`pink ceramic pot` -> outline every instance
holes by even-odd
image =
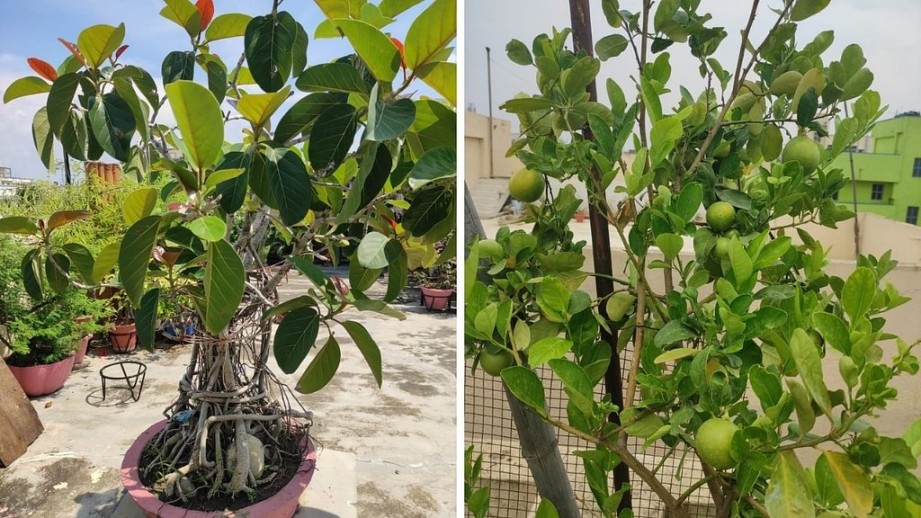
[[[28,397],[35,397],[50,394],[60,389],[64,384],[73,369],[75,356],[71,355],[64,359],[51,364],[22,367],[8,366]]]
[[[308,441],[308,447],[297,473],[279,492],[267,499],[228,514],[224,511],[191,511],[162,502],[144,486],[140,479],[138,468],[139,460],[144,448],[153,437],[166,426],[167,420],[162,420],[151,426],[138,437],[126,453],[121,468],[121,478],[127,492],[148,518],[215,518],[229,516],[244,518],[291,518],[297,510],[299,498],[309,484],[314,473],[316,460],[316,450],[312,442]]]
[[[423,286],[421,289],[424,307],[425,306],[428,311],[443,311],[447,309],[454,291],[453,289],[441,289],[425,287]]]

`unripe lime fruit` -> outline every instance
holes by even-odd
[[[513,174],[509,181],[509,193],[515,199],[529,203],[536,201],[542,197],[545,190],[546,182],[543,174],[526,169],[523,169]]]
[[[729,203],[722,201],[717,201],[710,205],[706,212],[706,222],[712,229],[718,232],[723,232],[729,230],[735,222],[735,218],[736,212],[734,207]]]
[[[757,97],[752,93],[748,92],[737,96],[731,105],[731,109],[735,110],[737,108],[741,109],[743,113],[747,113],[752,107],[757,100]]]
[[[771,93],[778,95],[784,95],[793,96],[802,78],[802,74],[799,71],[791,70],[782,74],[773,80],[770,86]]]
[[[513,365],[514,360],[511,354],[504,350],[490,346],[486,346],[481,351],[479,355],[479,364],[486,373],[495,376],[499,376],[502,370]]]
[[[480,256],[498,259],[504,256],[504,250],[501,244],[494,240],[488,239],[477,241],[477,245]]]
[[[632,307],[636,299],[634,295],[627,291],[620,291],[611,295],[608,299],[605,306],[605,311],[609,319],[614,322],[621,321]]]
[[[725,236],[720,236],[717,240],[714,250],[717,257],[724,258],[729,256],[732,239]]]
[[[700,426],[696,435],[696,448],[701,459],[708,464],[719,470],[732,468],[736,463],[731,454],[731,445],[733,436],[740,430],[735,424],[720,418],[711,418]]]
[[[729,142],[724,140],[719,143],[713,150],[713,156],[717,158],[724,158],[729,155],[731,150],[731,146]]]
[[[783,162],[796,161],[802,166],[806,174],[810,174],[817,169],[820,159],[820,152],[816,143],[811,139],[805,135],[799,135],[789,141],[783,150],[781,158]]]

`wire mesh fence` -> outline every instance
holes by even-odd
[[[480,369],[471,374],[469,361],[465,378],[465,442],[475,445],[475,454],[482,454],[483,464],[480,484],[489,485],[491,497],[488,516],[499,518],[521,518],[533,516],[539,502],[537,490],[532,481],[527,462],[522,457],[514,422],[509,411],[505,393],[500,379],[486,374]],[[704,476],[696,459],[683,448],[671,448],[660,441],[644,449],[641,440],[630,438],[628,444],[634,454],[648,466],[655,469],[661,479],[674,495],[680,495]],[[559,430],[558,445],[583,517],[598,517],[602,515],[586,482],[581,459],[571,452],[593,448],[592,444]],[[666,518],[665,508],[656,495],[637,477],[631,476],[633,511],[638,518]],[[567,397],[560,381],[547,368],[539,368],[538,373],[544,383],[549,415],[565,421]],[[689,512],[693,518],[709,518],[715,514],[709,504],[709,494],[705,486],[696,491],[687,499]],[[596,388],[599,397],[603,392],[603,385]],[[624,354],[629,359],[629,348]]]

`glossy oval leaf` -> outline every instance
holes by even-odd
[[[216,242],[223,239],[227,229],[225,222],[219,217],[212,215],[207,215],[196,219],[189,223],[188,228],[197,236],[205,241]]]
[[[93,277],[93,268],[95,261],[90,251],[85,246],[75,243],[68,243],[62,247],[73,265],[83,281],[88,284],[94,284]]]
[[[160,293],[160,288],[153,288],[144,294],[138,307],[134,313],[135,318],[138,342],[143,346],[149,349],[154,346],[156,334],[158,311],[157,313]]]
[[[39,227],[29,218],[22,216],[9,216],[11,217],[0,218],[0,233],[19,234],[33,235],[39,233]]]
[[[438,147],[427,152],[414,164],[409,176],[409,183],[412,188],[417,189],[433,181],[442,179],[455,177],[457,172],[457,162],[456,149],[452,147]]]
[[[32,299],[39,301],[43,299],[43,293],[41,269],[41,256],[38,249],[28,250],[21,262],[21,273],[23,281],[23,285],[26,292]]]
[[[49,232],[73,222],[85,219],[90,217],[91,213],[87,211],[75,211],[68,210],[64,211],[59,211],[54,213],[49,217],[47,226]]]
[[[208,26],[205,34],[208,41],[212,41],[243,36],[247,26],[252,18],[251,16],[240,13],[226,13],[215,17]]]
[[[231,321],[241,302],[245,288],[245,273],[243,264],[238,254],[228,242],[221,240],[209,244],[207,254],[207,264],[204,277],[205,299],[205,327],[207,332],[218,337]]]
[[[339,345],[333,336],[330,336],[325,344],[320,350],[311,362],[299,380],[297,386],[297,391],[306,394],[317,392],[328,384],[334,376],[341,362],[341,353]]]
[[[273,350],[274,356],[281,370],[287,374],[293,373],[301,364],[316,341],[319,328],[320,316],[313,307],[299,307],[286,314],[276,331],[273,343]]]
[[[852,463],[846,454],[840,452],[826,451],[823,455],[827,462],[828,467],[837,482],[838,486],[848,505],[849,511],[858,517],[867,517],[873,508],[874,495],[870,480],[865,473]]]
[[[859,267],[853,271],[846,281],[842,292],[841,299],[842,305],[849,318],[853,322],[865,315],[872,303],[876,292],[877,282],[874,272],[869,267]]]
[[[390,240],[388,237],[378,232],[371,232],[366,234],[357,248],[357,255],[358,261],[364,268],[373,269],[379,269],[386,268],[389,263],[385,249]]]
[[[213,94],[205,87],[190,81],[180,80],[167,85],[165,89],[187,150],[189,162],[202,171],[214,164],[220,156],[224,138],[224,126],[221,110]]]
[[[125,221],[129,226],[150,215],[156,205],[157,199],[157,192],[156,188],[150,187],[138,189],[130,193],[126,198],[123,205],[122,210]]]
[[[287,81],[291,74],[293,62],[292,50],[297,37],[298,25],[289,13],[282,11],[275,14],[254,17],[248,24],[244,36],[244,52],[250,72],[258,85],[266,92],[275,92],[281,89]]]
[[[310,134],[310,145],[308,149],[308,156],[310,163],[314,170],[320,170],[337,167],[345,157],[352,145],[357,129],[356,110],[353,106],[346,104],[330,106],[315,121]]]
[[[91,283],[95,284],[101,282],[102,279],[111,272],[118,262],[121,246],[121,242],[116,241],[105,246],[96,257],[92,269],[92,274]]]
[[[329,63],[308,67],[296,80],[295,85],[299,90],[307,92],[335,92],[368,94],[371,90],[371,85],[364,81],[359,71],[352,65],[345,63]]]
[[[401,64],[400,53],[390,38],[378,29],[370,24],[362,21],[345,19],[340,19],[332,21],[346,37],[355,51],[364,62],[373,75],[378,81],[387,82],[393,81]]]
[[[431,62],[421,66],[416,71],[417,76],[441,95],[453,106],[457,104],[457,67],[456,63],[443,61]]]
[[[56,253],[45,258],[45,277],[49,285],[55,293],[59,294],[65,291],[70,285],[69,273],[70,265],[70,260],[65,254]]]
[[[118,256],[118,263],[122,284],[132,303],[138,306],[144,293],[144,283],[152,251],[155,246],[161,220],[160,216],[148,216],[131,225],[125,233],[120,245]]]
[[[321,113],[331,106],[345,103],[347,99],[344,94],[328,93],[312,93],[299,100],[286,111],[275,127],[274,140],[283,145],[297,135],[307,130]]]
[[[415,117],[415,103],[409,99],[400,99],[394,102],[385,102],[378,98],[369,108],[366,139],[382,142],[396,138],[404,134],[411,126]]]
[[[184,28],[189,36],[195,37],[199,34],[201,27],[201,12],[188,0],[165,0],[166,6],[160,11],[160,15],[169,20]]]
[[[280,217],[285,225],[294,225],[302,221],[307,214],[312,203],[313,191],[306,167],[298,154],[291,151],[287,151],[282,148],[269,153],[266,171],[273,194],[278,207]]]
[[[115,27],[103,24],[92,26],[83,30],[78,36],[77,45],[86,62],[94,68],[99,68],[106,60],[111,55],[121,46],[125,35],[125,26],[123,23]]]
[[[531,369],[521,366],[511,366],[501,371],[500,375],[503,381],[513,395],[526,405],[533,409],[539,416],[547,416],[545,395],[543,384],[538,376]]]
[[[221,208],[228,213],[236,212],[244,203],[250,176],[249,170],[252,163],[252,156],[242,152],[231,152],[226,154],[221,162],[217,167],[217,171],[211,173],[206,180],[206,185],[215,185],[214,196],[220,196]],[[219,178],[224,170],[237,171],[242,171],[241,174],[230,179],[223,179],[211,181],[212,176]]]
[[[17,98],[36,94],[49,92],[53,86],[39,77],[31,76],[27,76],[13,81],[7,88],[4,93],[3,102],[6,103]]]
[[[75,73],[71,73],[60,76],[51,87],[47,100],[47,108],[48,120],[55,135],[61,138],[63,128],[69,119],[71,106],[79,83],[79,75]]]
[[[33,118],[32,127],[33,142],[41,160],[50,173],[55,170],[54,138],[47,115],[47,106],[42,106],[36,113]]]
[[[815,511],[806,477],[805,471],[793,451],[788,450],[778,453],[773,472],[765,496],[765,506],[772,518],[815,518]]]
[[[341,324],[346,330],[359,349],[365,360],[371,370],[378,387],[382,387],[382,365],[381,352],[376,342],[364,326],[358,322],[354,321],[345,321]]]
[[[432,60],[448,43],[454,39],[456,32],[456,0],[436,0],[414,20],[407,33],[404,45],[405,60],[407,67],[414,70],[418,67]]]
[[[161,66],[161,74],[165,85],[180,80],[190,80],[194,79],[195,53],[187,51],[172,51],[165,56]]]
[[[811,397],[825,414],[831,417],[831,400],[824,379],[822,368],[822,361],[816,345],[803,329],[799,328],[794,331],[790,343],[790,347],[794,362],[808,392]]]
[[[271,93],[243,95],[239,100],[236,107],[238,112],[248,121],[257,127],[263,126],[288,97],[291,91],[290,86],[286,86],[277,92]]]

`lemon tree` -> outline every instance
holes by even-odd
[[[513,174],[508,183],[509,193],[512,198],[529,203],[539,200],[544,194],[546,183],[544,176],[538,172],[526,169],[523,169]]]
[[[576,241],[568,222],[581,203],[571,185],[555,190],[544,205],[526,207],[532,231],[501,229],[491,238],[501,245],[502,254],[480,254],[474,246],[467,260],[465,328],[470,359],[490,344],[509,351],[515,364],[499,373],[510,393],[553,427],[595,446],[580,456],[600,515],[629,516],[630,486],[640,479],[673,517],[688,517],[685,494],[655,472],[656,462],[628,443],[688,449],[687,461],[702,464],[708,476],[684,486],[709,489],[716,516],[799,518],[805,516],[921,516],[921,483],[915,473],[921,437],[921,419],[904,431],[879,429],[874,419],[897,394],[892,379],[918,374],[917,337],[895,337],[886,328],[887,313],[907,301],[885,278],[895,266],[889,255],[859,257],[852,272],[839,277],[826,271],[827,249],[804,225],[834,226],[854,216],[832,198],[847,183],[843,172],[828,164],[869,131],[885,110],[860,46],[838,43],[832,28],[804,37],[800,22],[823,23],[823,12],[839,4],[823,0],[786,0],[770,6],[750,1],[750,20],[767,20],[769,31],[715,25],[704,1],[623,2],[603,0],[600,13],[610,28],[594,42],[587,41],[589,3],[576,1],[573,17],[580,25],[507,44],[508,57],[538,79],[531,94],[518,94],[500,107],[519,119],[521,134],[509,149],[532,171],[566,183],[582,182],[595,222],[606,222],[615,245],[593,234],[592,251],[614,249],[625,267],[618,271],[594,257],[594,270],[585,267],[586,242]],[[629,83],[599,76],[602,61],[634,69]],[[687,56],[703,80],[689,84],[672,73]],[[551,403],[544,383],[548,375],[564,385],[566,401]],[[714,56],[728,47],[737,60],[722,62]],[[552,503],[559,509],[573,509],[565,494]],[[621,392],[606,383],[624,372]],[[561,403],[568,410],[562,418],[549,411]]]

